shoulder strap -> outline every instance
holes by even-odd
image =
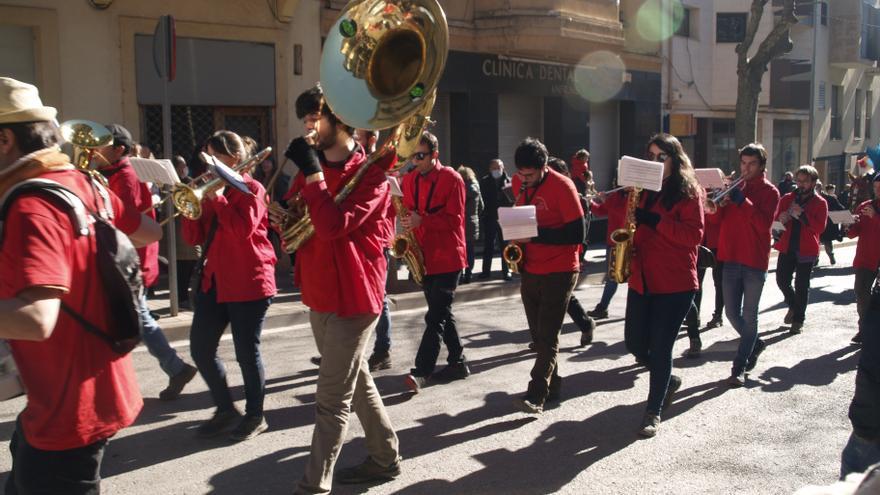
[[[47,195],[60,201],[66,206],[69,217],[77,235],[82,236],[89,235],[89,228],[90,222],[89,213],[82,200],[68,188],[53,180],[36,178],[22,181],[7,192],[0,201],[0,235],[2,235],[2,229],[9,211],[15,199],[24,194],[38,192]]]

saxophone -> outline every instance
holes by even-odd
[[[631,273],[631,262],[634,249],[633,245],[633,241],[636,230],[635,217],[635,211],[638,206],[641,193],[641,188],[632,188],[628,194],[627,201],[625,222],[624,227],[613,231],[610,237],[612,246],[608,261],[608,277],[618,283],[626,283]]]
[[[425,267],[423,253],[413,231],[410,230],[395,236],[391,243],[390,249],[390,253],[394,258],[403,260],[406,264],[414,282],[421,286],[425,272]],[[392,195],[392,203],[395,209],[397,216],[401,218],[409,214],[400,197]]]

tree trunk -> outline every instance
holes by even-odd
[[[746,145],[757,141],[757,118],[763,71],[747,68],[738,78],[735,125],[735,142],[738,150]]]

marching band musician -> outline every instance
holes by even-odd
[[[268,236],[268,221],[264,186],[244,172],[241,177],[251,194],[246,194],[233,187],[223,187],[209,194],[202,202],[202,215],[196,220],[183,219],[183,236],[190,245],[202,245],[202,256],[197,265],[194,277],[194,311],[190,336],[191,354],[201,375],[207,384],[216,407],[213,417],[198,427],[197,436],[204,438],[217,436],[237,422],[229,437],[238,442],[252,438],[269,428],[262,413],[265,391],[265,376],[260,350],[260,338],[265,314],[276,292],[275,271],[276,255]],[[243,378],[246,402],[244,418],[236,408],[227,384],[225,368],[217,355],[220,338],[230,323],[236,356]],[[232,169],[247,158],[244,144],[238,135],[229,131],[217,131],[206,141],[206,153]]]
[[[855,281],[854,289],[856,297],[858,316],[858,331],[851,341],[859,346],[862,342],[862,327],[865,323],[865,318],[870,300],[871,288],[877,276],[880,263],[880,173],[874,177],[872,184],[875,199],[862,202],[855,210],[857,214],[855,223],[849,227],[846,235],[850,238],[858,237],[858,241],[853,266],[855,270]]]
[[[382,310],[387,267],[384,250],[388,242],[386,218],[390,200],[385,172],[394,163],[372,165],[345,201],[335,204],[334,196],[367,161],[365,150],[354,141],[352,128],[340,121],[324,103],[323,91],[318,85],[301,94],[295,102],[297,116],[303,120],[308,138],[293,139],[285,153],[300,169],[287,196],[299,195],[305,203],[315,232],[297,251],[296,276],[304,304],[310,308],[310,323],[321,358],[317,382],[315,427],[306,468],[295,493],[330,493],[334,466],[345,438],[351,411],[356,413],[364,429],[369,456],[363,463],[340,471],[336,479],[343,484],[392,479],[400,474],[398,440],[371,375],[365,355],[372,331]],[[396,153],[388,153],[390,161],[396,159]]]
[[[647,146],[647,156],[650,160],[663,163],[663,183],[660,191],[643,193],[634,214],[637,226],[634,238],[624,332],[627,349],[639,362],[648,366],[650,373],[650,383],[646,409],[639,432],[640,436],[651,437],[657,434],[663,409],[668,406],[674,393],[681,387],[681,378],[672,375],[672,352],[676,337],[698,288],[697,250],[704,234],[703,192],[698,183],[689,158],[676,138],[662,133],[652,137]]]
[[[541,414],[546,401],[559,400],[561,383],[557,364],[558,342],[564,317],[579,274],[578,250],[585,237],[584,212],[573,182],[548,166],[548,151],[538,139],[528,137],[518,146],[514,156],[517,173],[513,179],[513,190],[522,192],[517,196],[516,206],[532,205],[536,208],[538,236],[530,239],[515,240],[523,249],[521,295],[533,343],[537,354],[525,396],[514,398],[514,407],[530,414]]]
[[[720,223],[717,260],[723,263],[722,282],[725,311],[728,319],[741,338],[728,383],[731,387],[740,387],[745,384],[745,372],[753,369],[766,344],[758,338],[758,308],[769,265],[771,228],[779,197],[779,191],[766,177],[767,152],[761,143],[752,143],[742,148],[739,153],[742,184],[732,189],[718,204],[715,221]]]
[[[791,324],[790,333],[797,334],[802,331],[809,297],[810,278],[813,267],[819,256],[819,237],[825,229],[828,211],[828,205],[824,198],[815,193],[818,171],[810,165],[803,165],[796,172],[796,189],[782,197],[779,202],[775,218],[785,229],[774,247],[779,253],[777,260],[776,281],[789,308],[783,323]],[[791,286],[793,274],[795,285],[794,291]]]
[[[431,380],[440,382],[467,378],[470,374],[456,327],[452,306],[461,270],[467,266],[465,231],[464,223],[465,191],[464,181],[453,168],[443,166],[439,159],[438,139],[432,133],[424,131],[412,159],[415,169],[403,178],[402,188],[404,204],[411,214],[401,219],[402,226],[413,231],[423,252],[425,267],[423,290],[429,308],[425,316],[426,327],[415,360],[415,366],[405,378],[406,385],[416,394]],[[448,351],[447,366],[438,372],[434,372],[440,349],[441,338]]]
[[[606,245],[606,265],[611,264],[611,234],[616,230],[624,227],[627,193],[623,190],[619,190],[610,194],[600,193],[591,201],[590,206],[592,217],[607,216]],[[599,301],[593,310],[588,311],[588,316],[595,319],[603,319],[608,318],[608,308],[613,297],[616,293],[619,284],[608,275],[607,265],[602,294]]]

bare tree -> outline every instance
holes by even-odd
[[[755,141],[757,136],[757,115],[763,75],[767,72],[769,64],[772,60],[792,50],[793,46],[790,36],[790,28],[799,21],[794,12],[796,0],[783,0],[782,10],[771,31],[760,44],[752,57],[748,56],[769,0],[752,0],[749,16],[744,39],[736,48],[738,59],[737,69],[738,81],[735,124],[735,139],[738,148]]]

